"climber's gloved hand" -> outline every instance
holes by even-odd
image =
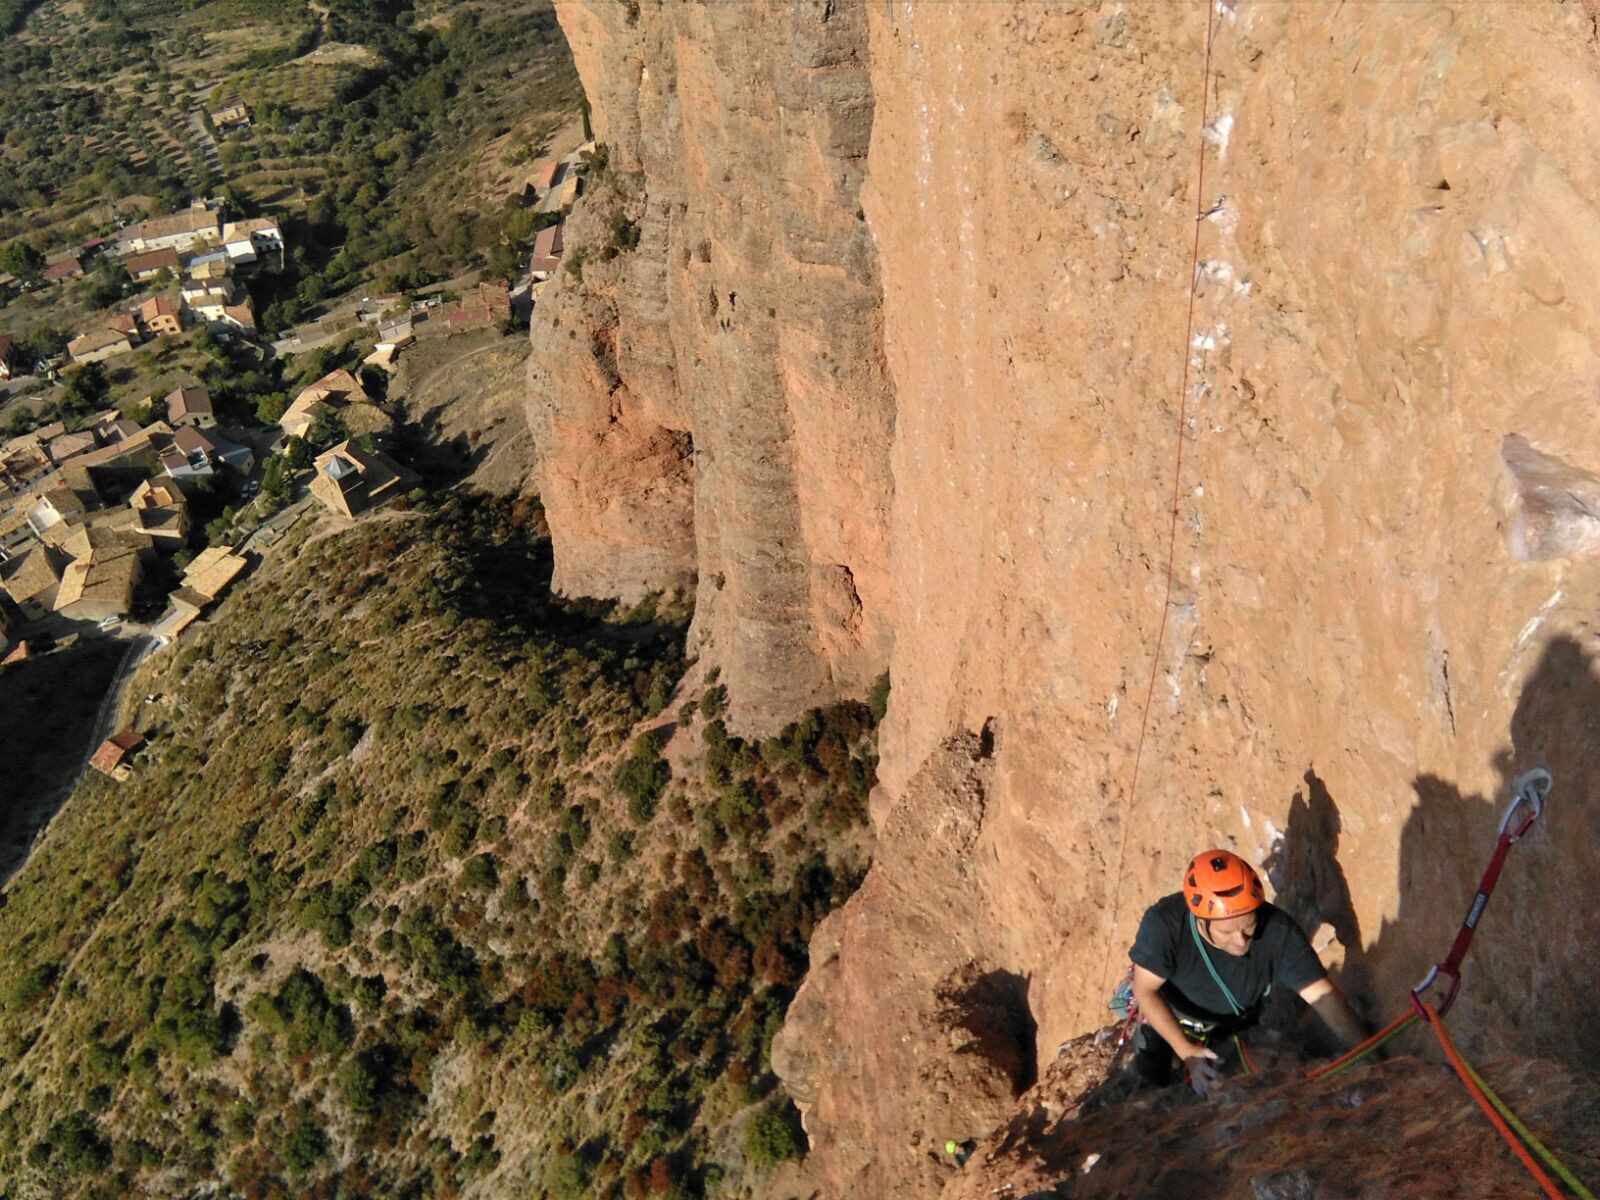
[[[1185,1062],[1189,1075],[1190,1083],[1197,1095],[1207,1099],[1219,1088],[1223,1080],[1222,1064],[1215,1053],[1207,1048],[1196,1046],[1191,1054],[1185,1056]]]

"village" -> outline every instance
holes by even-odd
[[[103,372],[146,345],[205,341],[262,363],[310,360],[325,347],[370,351],[299,388],[279,412],[224,410],[197,377],[139,403],[51,420],[0,442],[0,666],[93,637],[130,638],[129,660],[168,650],[240,580],[264,565],[289,526],[322,513],[349,521],[416,490],[423,480],[391,453],[398,421],[385,396],[387,378],[417,341],[483,329],[510,331],[519,309],[524,317],[563,258],[561,216],[575,201],[590,144],[544,166],[529,184],[523,203],[553,217],[536,235],[523,280],[487,279],[448,293],[355,295],[273,342],[260,338],[248,284],[255,273],[281,270],[288,248],[282,225],[271,216],[231,219],[225,202],[199,198],[183,211],[138,222],[48,258],[30,288],[59,287],[109,258],[137,285],[158,289],[131,308],[106,310],[83,324],[59,356],[31,354],[0,330],[0,383],[36,376],[71,389],[78,374]],[[142,739],[128,729],[104,740],[90,764],[121,779]]]

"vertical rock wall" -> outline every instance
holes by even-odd
[[[888,662],[888,454],[894,411],[884,368],[876,264],[858,198],[872,118],[863,9],[819,2],[793,5],[562,4],[558,8],[611,160],[568,226],[568,256],[583,255],[582,279],[565,273],[536,320],[530,415],[540,449],[540,483],[557,547],[557,587],[566,592],[634,597],[698,582],[694,642],[709,665],[721,667],[738,723],[759,732],[780,726],[810,705],[864,693]],[[619,219],[637,223],[638,248],[605,258]]]
[[[1553,807],[1514,857],[1477,939],[1455,1025],[1465,1045],[1600,1064],[1600,1036],[1586,1016],[1600,896],[1590,863],[1600,836],[1595,530],[1600,459],[1600,166],[1588,151],[1600,113],[1595,23],[1578,4],[973,3],[660,6],[566,5],[561,13],[608,139],[640,177],[641,248],[557,295],[560,321],[598,305],[587,332],[538,331],[552,374],[534,407],[548,481],[595,479],[575,450],[622,436],[639,476],[586,501],[546,485],[565,586],[627,592],[699,571],[701,632],[752,726],[771,726],[845,678],[865,679],[892,635],[893,692],[874,813],[884,842],[868,885],[817,933],[811,974],[775,1051],[780,1070],[807,1108],[818,1180],[835,1195],[927,1195],[939,1182],[936,1142],[989,1129],[1028,1074],[1014,1068],[1021,1044],[1045,1062],[1065,1037],[1099,1023],[1138,916],[1201,845],[1229,844],[1258,863],[1372,1017],[1384,1017],[1449,942],[1492,844],[1508,778],[1539,762],[1557,775]],[[666,494],[686,540],[671,564],[608,580],[617,535]],[[645,448],[661,429],[692,434],[694,458],[653,474]],[[1170,603],[1167,572],[1184,361],[1189,361]],[[1185,334],[1197,210],[1200,261],[1193,331]],[[1154,682],[1136,792],[1132,774],[1153,660]],[[609,329],[618,340],[616,386],[599,369]],[[1006,1041],[1019,1004],[1037,1028]],[[1213,69],[1201,96],[1208,15]]]

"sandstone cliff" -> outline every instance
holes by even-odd
[[[771,730],[812,704],[863,694],[888,663],[890,455],[893,410],[883,357],[877,264],[859,202],[872,113],[863,10],[830,2],[792,5],[570,4],[559,8],[610,162],[569,225],[565,243],[581,256],[581,277],[567,273],[535,322],[530,414],[539,453],[540,485],[558,547],[556,586],[565,592],[627,597],[697,583],[694,645],[730,686],[734,714],[747,729]],[[618,230],[637,230],[638,247],[618,254]]]
[[[1062,1040],[1098,1024],[1137,918],[1201,844],[1230,844],[1258,863],[1372,1016],[1385,1015],[1448,943],[1491,845],[1507,778],[1537,763],[1556,774],[1553,807],[1514,860],[1480,935],[1455,1023],[1467,1047],[1600,1065],[1600,1031],[1587,1018],[1600,900],[1591,860],[1600,835],[1595,529],[1600,470],[1600,166],[1586,150],[1600,115],[1596,24],[1579,4],[945,4],[562,5],[561,16],[620,174],[640,246],[561,284],[536,330],[533,418],[563,587],[627,595],[697,577],[702,651],[725,669],[740,720],[760,732],[831,689],[859,688],[888,654],[894,682],[876,804],[880,858],[859,896],[824,925],[776,1057],[807,1113],[816,1177],[836,1195],[929,1195],[907,1139],[961,1119],[989,1129]],[[1170,604],[1166,587],[1182,373],[1190,360]],[[1132,770],[1156,643],[1165,623],[1136,792]],[[592,245],[606,238],[598,192],[575,223]],[[1201,213],[1194,325],[1185,345],[1196,212]]]

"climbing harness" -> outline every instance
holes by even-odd
[[[1332,1076],[1352,1066],[1419,1019],[1431,1027],[1448,1061],[1468,1092],[1515,1155],[1551,1200],[1563,1200],[1562,1192],[1534,1160],[1534,1154],[1581,1200],[1596,1199],[1516,1116],[1457,1050],[1444,1027],[1442,1016],[1454,1002],[1460,989],[1462,965],[1510,850],[1529,830],[1540,816],[1553,785],[1549,772],[1536,768],[1513,779],[1511,789],[1514,796],[1501,821],[1496,846],[1451,949],[1408,994],[1409,1008],[1377,1033],[1337,1059],[1305,1072],[1308,1080]],[[1442,976],[1449,981],[1442,1003],[1436,1007],[1422,997]]]

